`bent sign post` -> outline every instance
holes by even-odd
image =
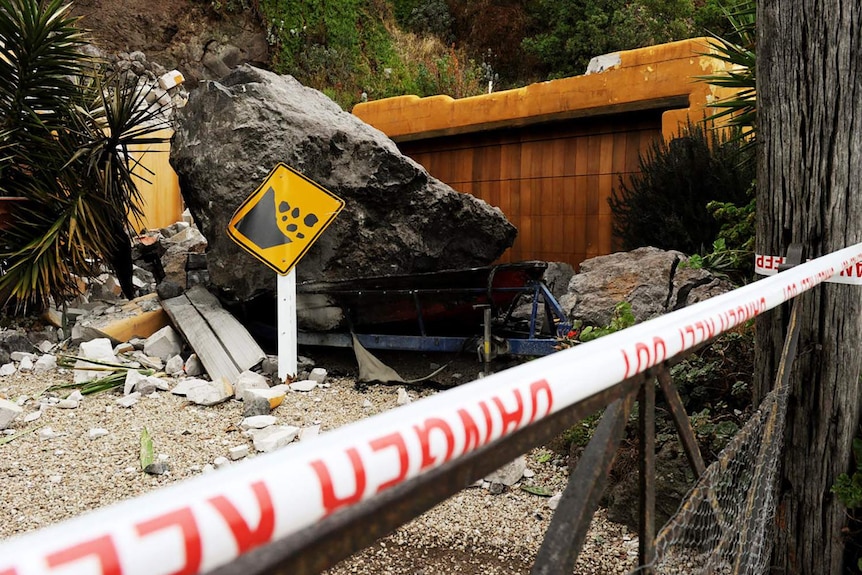
[[[228,224],[227,234],[245,250],[277,273],[278,325],[278,377],[283,382],[287,376],[297,374],[296,278],[295,266],[344,206],[344,201],[309,179],[280,162],[270,173],[258,189],[239,206]]]

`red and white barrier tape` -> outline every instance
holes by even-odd
[[[862,244],[857,244],[739,289],[621,331],[324,434],[312,442],[295,444],[279,451],[130,500],[0,543],[0,575],[69,574],[190,574],[210,570],[255,547],[296,532],[343,507],[351,505],[590,396],[784,302],[862,260]]]
[[[757,254],[755,257],[755,274],[767,276],[777,274],[780,265],[784,263],[785,258],[781,256],[768,256]],[[862,262],[857,262],[853,265],[849,266],[845,269],[841,269],[839,273],[827,280],[829,283],[838,283],[858,285],[862,285]]]

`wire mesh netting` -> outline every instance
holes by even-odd
[[[781,455],[787,400],[787,386],[780,385],[764,399],[759,408],[705,472],[683,502],[679,509],[660,531],[656,539],[656,560],[650,567],[655,574],[761,574],[765,572],[771,551],[773,517],[775,512],[776,481]]]

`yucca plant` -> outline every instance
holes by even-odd
[[[128,238],[129,218],[139,218],[139,197],[132,171],[137,163],[130,152],[132,146],[161,142],[153,133],[168,125],[160,109],[146,105],[147,90],[125,76],[106,76],[105,64],[83,53],[88,38],[61,0],[0,0],[0,195],[27,197],[30,201],[17,214],[13,228],[5,233],[0,249],[0,306],[13,306],[18,311],[46,306],[52,298],[58,305],[77,295],[77,278],[93,276],[104,261],[112,266],[128,298],[132,296],[130,243]]]
[[[710,106],[719,110],[707,120],[717,120],[741,128],[743,136],[751,146],[756,138],[756,7],[756,0],[741,0],[725,10],[726,16],[734,32],[725,38],[713,35],[712,45],[716,52],[708,54],[730,65],[729,70],[716,74],[697,77],[713,85],[734,90],[734,95],[712,103]]]

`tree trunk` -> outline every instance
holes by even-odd
[[[862,7],[857,0],[758,0],[757,86],[760,152],[758,157],[757,254],[783,255],[791,243],[802,243],[805,257],[815,257],[862,241]],[[839,474],[850,469],[852,438],[858,434],[862,356],[858,349],[862,332],[862,287],[828,283],[803,295],[799,354],[793,370],[779,494],[772,564],[774,574],[841,574],[843,550],[841,530],[845,523],[845,508],[829,491]],[[757,320],[756,398],[761,398],[774,382],[787,311],[778,310]]]

